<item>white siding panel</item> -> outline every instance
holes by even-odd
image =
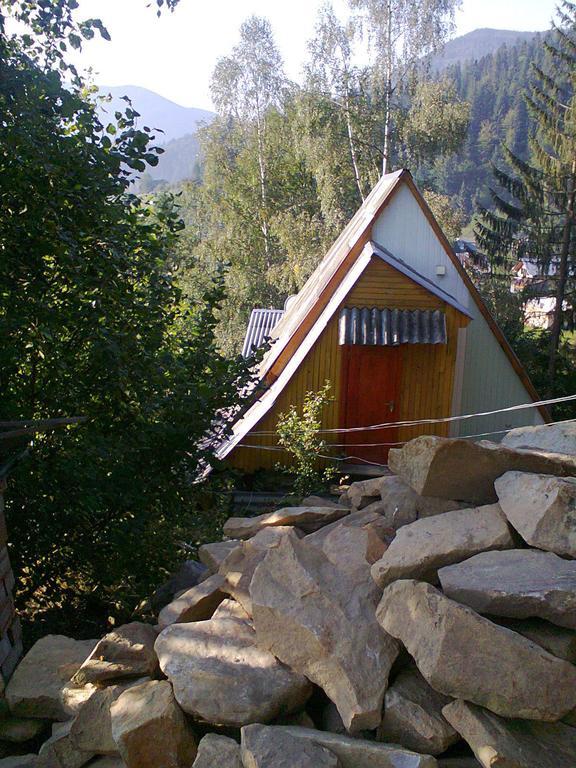
[[[472,298],[466,285],[458,273],[408,187],[403,184],[372,226],[372,239],[456,298],[459,302],[468,307],[473,316],[467,331],[460,414],[475,413],[531,402],[532,399]],[[508,429],[520,426],[544,423],[537,409],[526,410],[467,420],[453,430],[451,434],[463,436]],[[436,266],[445,266],[446,275],[440,278],[436,273]],[[501,437],[497,435],[490,439],[497,440]]]

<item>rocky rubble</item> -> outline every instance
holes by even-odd
[[[225,526],[226,540],[203,545],[198,551],[203,567],[190,562],[152,602],[158,613],[157,626],[134,622],[91,642],[50,635],[36,642],[15,672],[4,693],[8,710],[0,720],[0,768],[394,768],[575,768],[576,756],[576,558],[574,532],[576,431],[553,426],[513,431],[501,445],[434,437],[420,438],[389,454],[395,474],[352,484],[336,502],[317,497],[257,518],[231,518]]]

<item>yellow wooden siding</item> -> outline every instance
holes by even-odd
[[[400,420],[441,417],[450,415],[457,344],[457,329],[468,320],[456,310],[379,259],[374,258],[340,307],[364,306],[382,308],[413,309],[442,309],[446,312],[448,340],[447,345],[402,345],[401,401]],[[331,383],[334,400],[325,411],[323,418],[323,429],[337,428],[339,424],[341,349],[338,343],[338,311],[328,325],[267,415],[258,424],[252,432],[275,432],[278,415],[288,410],[291,404],[301,405],[306,392],[319,390],[328,379]],[[231,464],[246,471],[274,467],[277,462],[287,463],[287,456],[284,452],[265,450],[277,445],[275,435],[260,435],[252,434],[247,436],[228,458]],[[448,434],[448,426],[441,425],[436,427],[416,428],[399,428],[399,440],[404,441],[421,434]],[[327,437],[330,442],[343,443],[342,435],[334,434]],[[241,445],[262,446],[264,450],[245,447]],[[338,454],[342,449],[336,449],[330,453]]]

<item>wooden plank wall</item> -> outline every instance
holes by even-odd
[[[467,323],[467,318],[435,296],[379,259],[374,257],[362,276],[340,307],[366,307],[412,309],[442,309],[446,312],[448,345],[402,345],[401,420],[450,416],[457,346],[457,329]],[[319,390],[327,380],[331,382],[334,400],[325,410],[322,428],[329,429],[339,427],[339,414],[341,351],[338,341],[338,311],[334,316],[271,410],[254,428],[253,432],[274,432],[279,414],[287,410],[291,404],[301,405],[306,392]],[[288,464],[286,453],[266,450],[277,445],[275,435],[252,435],[247,436],[229,457],[230,464],[248,472],[261,468],[273,468],[278,461]],[[423,428],[400,428],[399,440],[406,441],[420,434],[448,435],[448,427],[444,425]],[[328,438],[332,443],[343,442],[337,434]],[[264,450],[241,446],[263,446]]]

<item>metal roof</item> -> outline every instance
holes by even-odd
[[[359,308],[354,307],[341,309],[339,320],[339,345],[394,346],[404,344],[447,344],[446,317],[442,310],[403,310],[395,309]]]
[[[284,310],[278,309],[270,309],[259,308],[252,310],[242,350],[242,356],[245,358],[249,357],[253,350],[258,348],[269,338],[273,329],[279,321],[284,316]]]

